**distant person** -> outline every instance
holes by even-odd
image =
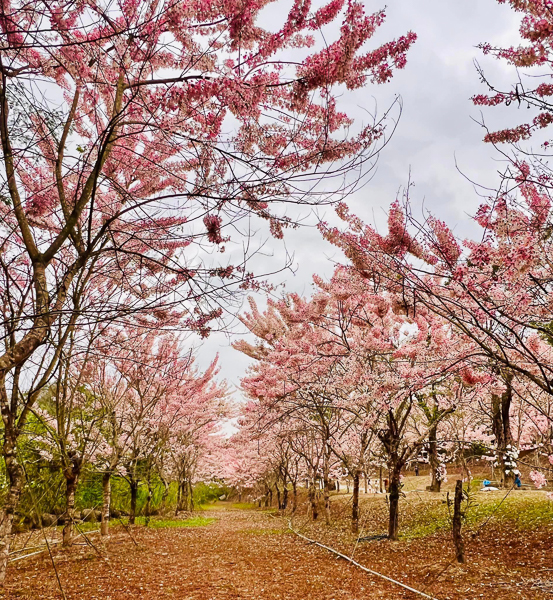
[[[491,481],[484,479],[482,483],[484,487],[479,491],[487,492],[496,491],[498,490],[498,488],[491,485]]]
[[[415,476],[418,476],[419,474],[419,468],[418,464],[415,464],[414,470],[415,472]]]
[[[519,474],[516,474],[515,478],[514,483],[517,488],[521,488],[522,483]]]

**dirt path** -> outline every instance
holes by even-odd
[[[142,526],[131,528],[136,545],[123,527],[116,527],[104,547],[97,536],[92,537],[101,553],[84,544],[55,552],[54,558],[66,600],[303,600],[419,599],[418,595],[362,571],[324,550],[306,542],[288,531],[286,520],[258,511],[225,509],[204,513],[215,521],[205,527],[156,529]],[[422,540],[364,543],[357,546],[355,557],[361,564],[393,577],[442,600],[479,600],[483,598],[498,600],[546,600],[553,591],[550,575],[553,570],[549,530],[522,533],[503,528],[469,542],[469,563],[460,567],[451,562],[453,554],[449,537],[433,536]],[[49,555],[45,553],[12,564],[9,568],[7,588],[0,598],[38,600],[62,598]],[[309,535],[349,554],[352,548],[352,536],[337,527],[329,529],[322,523],[315,525],[303,521]],[[302,528],[302,518],[297,517],[294,526]]]
[[[323,550],[310,545],[285,530],[283,521],[260,512],[224,510],[208,514],[217,520],[207,527],[162,529],[133,528],[133,534],[137,542],[136,547],[125,530],[118,529],[107,544],[102,559],[89,547],[76,547],[69,552],[60,550],[54,557],[67,600],[171,599],[188,600],[275,600],[280,599],[355,600],[366,597],[391,599],[417,598],[408,592],[399,591],[389,584],[375,580]],[[45,554],[15,563],[9,570],[7,587],[4,598],[25,598],[37,600],[62,598],[49,557]]]

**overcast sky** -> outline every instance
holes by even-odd
[[[470,102],[471,95],[485,92],[474,67],[474,59],[478,60],[492,80],[507,87],[514,79],[513,72],[492,58],[483,56],[477,45],[485,41],[499,45],[510,45],[519,42],[518,27],[520,18],[511,9],[495,0],[388,0],[387,20],[373,40],[376,45],[412,30],[419,38],[410,51],[406,68],[396,74],[391,82],[383,86],[372,86],[341,97],[342,105],[352,117],[366,121],[365,108],[372,110],[376,102],[380,113],[399,95],[403,103],[403,112],[395,134],[380,156],[377,169],[369,184],[349,199],[350,208],[367,222],[382,221],[387,208],[408,180],[409,172],[415,184],[411,196],[416,208],[426,208],[455,228],[459,235],[469,235],[472,227],[469,216],[479,204],[478,193],[468,179],[492,188],[497,182],[498,157],[493,148],[481,142],[484,131],[473,119],[481,119],[481,111]],[[283,272],[274,279],[275,284],[285,281],[287,290],[309,295],[312,289],[311,282],[314,272],[327,277],[331,275],[334,261],[343,260],[338,250],[321,238],[314,228],[307,227],[286,234],[286,249],[294,254],[295,274]],[[216,333],[199,348],[200,365],[205,366],[217,351],[221,360],[221,377],[237,388],[250,360],[230,347],[228,337]],[[483,114],[487,124],[497,127],[511,125],[526,118],[526,114],[516,115],[514,110],[490,109]],[[265,257],[263,266],[267,272],[278,269],[283,263],[285,254],[282,244],[268,241],[273,257]],[[372,11],[382,7],[379,2],[368,0],[365,6]],[[332,209],[326,207],[321,215],[331,220]],[[248,337],[239,330],[234,338]]]

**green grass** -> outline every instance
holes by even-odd
[[[81,532],[85,532],[95,531],[100,529],[100,522],[79,522],[74,524],[74,534],[77,534]],[[57,525],[55,526],[58,531],[62,531],[65,525]]]
[[[154,529],[171,528],[185,528],[204,527],[209,525],[215,521],[215,519],[202,516],[195,516],[187,519],[167,519],[151,518],[147,524],[147,526]],[[136,524],[141,525],[146,525],[146,517],[138,517],[136,520]]]
[[[198,510],[205,511],[214,511],[223,510],[223,507],[220,506],[215,504],[201,504],[198,506]]]
[[[463,526],[472,531],[499,523],[522,530],[553,525],[553,503],[547,500],[541,495],[523,495],[523,492],[515,491],[505,498],[505,494],[483,497],[479,495],[474,498],[474,503],[466,511]],[[446,504],[436,503],[420,506],[420,510],[406,511],[407,506],[404,502],[400,509],[400,516],[403,509],[403,521],[400,525],[400,538],[405,539],[413,539],[422,538],[451,529],[451,521],[450,512]]]
[[[90,531],[99,530],[100,528],[100,523],[98,522],[81,522],[76,525],[75,528],[76,531],[82,531],[86,532]]]

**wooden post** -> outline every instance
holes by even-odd
[[[465,563],[464,552],[464,544],[461,533],[462,519],[461,507],[463,491],[462,484],[462,480],[457,480],[455,488],[453,524],[453,537],[456,553],[457,562],[461,563]]]

